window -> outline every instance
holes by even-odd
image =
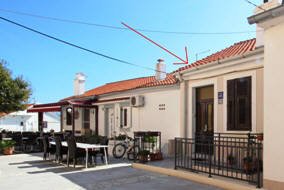
[[[121,121],[120,125],[121,129],[123,127],[128,127],[128,109],[126,108],[121,108],[120,111],[120,117],[121,117],[120,121]]]
[[[124,109],[124,118],[123,116],[124,122],[123,121],[125,127],[126,125],[127,127],[127,109]]]
[[[83,124],[83,128],[86,129],[90,129],[90,109],[84,109]]]
[[[247,77],[243,78],[239,78],[227,81],[227,93],[228,91],[227,98],[227,126],[228,130],[251,130],[251,77]]]
[[[67,111],[68,107],[66,110],[66,125],[72,125],[72,112],[69,112]]]

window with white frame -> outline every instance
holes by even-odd
[[[252,127],[252,118],[251,114],[252,110],[252,104],[251,100],[252,98],[251,77],[244,77],[242,78],[238,78],[230,80],[227,81],[227,130],[248,131],[250,131]]]

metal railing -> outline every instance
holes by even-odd
[[[262,187],[262,162],[263,158],[262,154],[263,148],[261,140],[261,134],[249,134],[244,136],[244,134],[229,134],[217,133],[210,136],[198,135],[194,138],[175,138],[175,169],[184,169],[196,172],[208,173],[209,177],[214,175],[246,181],[257,186],[258,188]]]

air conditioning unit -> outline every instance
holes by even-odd
[[[130,103],[132,107],[140,107],[144,106],[144,96],[140,95],[136,95],[138,96],[132,96],[130,99]]]

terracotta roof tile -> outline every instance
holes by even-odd
[[[97,95],[107,94],[109,93],[118,92],[140,88],[150,87],[166,85],[169,85],[176,84],[178,79],[174,78],[173,74],[167,74],[167,75],[166,79],[161,81],[157,81],[155,76],[153,76],[138,78],[121,81],[116,82],[108,83],[104,85],[90,90],[85,92],[83,95],[77,96],[71,96],[64,99],[62,100],[67,100],[75,98],[79,98]]]
[[[254,39],[243,41],[236,43],[233,45],[227,48],[210,55],[189,65],[182,67],[175,71],[174,72],[182,71],[200,65],[208,64],[208,63],[227,58],[243,54],[247,52],[255,50],[255,46],[256,40],[254,37]]]
[[[105,85],[86,91],[83,95],[77,96],[71,96],[63,100],[66,100],[74,98],[86,97],[90,96],[106,94],[114,92],[119,92],[133,89],[150,87],[177,84],[177,79],[172,75],[176,72],[184,70],[201,65],[203,65],[219,60],[227,58],[246,53],[255,49],[255,45],[256,39],[252,39],[250,40],[242,41],[222,50],[195,62],[189,65],[182,67],[175,71],[167,75],[166,79],[162,81],[157,81],[154,76],[144,77],[115,82],[105,84]]]

